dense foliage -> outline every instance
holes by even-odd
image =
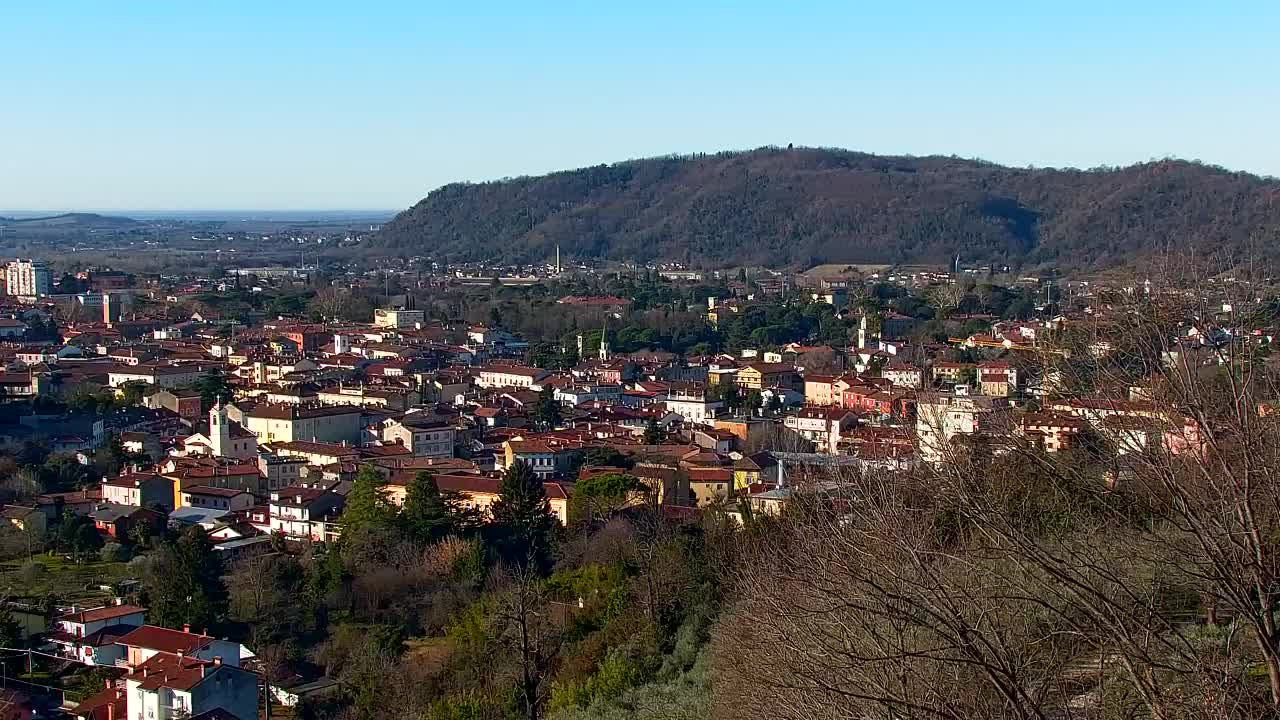
[[[1271,201],[1280,183],[1184,161],[1158,161],[1120,169],[1019,169],[963,159],[886,157],[828,149],[763,149],[751,152],[648,159],[484,184],[455,184],[440,188],[384,226],[373,247],[473,260],[547,261],[558,244],[567,256],[631,260],[676,260],[709,267],[751,263],[810,265],[825,262],[948,262],[959,252],[966,259],[1022,265],[1043,262],[1066,266],[1131,262],[1138,256],[1175,247],[1210,252],[1264,252],[1280,220],[1280,209]]]

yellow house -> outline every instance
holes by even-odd
[[[751,363],[738,370],[736,377],[736,382],[740,387],[750,390],[760,390],[774,386],[790,387],[795,383],[796,373],[793,365],[786,363]]]
[[[501,479],[473,474],[435,474],[434,478],[439,489],[443,492],[457,492],[462,498],[465,506],[487,514],[491,506],[500,496]],[[417,472],[397,472],[388,479],[381,488],[390,503],[398,507],[404,505],[408,487]],[[568,523],[568,493],[559,482],[544,482],[543,486],[552,512],[563,525]]]

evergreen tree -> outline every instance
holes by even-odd
[[[341,516],[344,535],[391,526],[395,520],[395,511],[381,487],[384,481],[382,476],[373,466],[365,465],[357,473],[351,491],[348,495]]]
[[[504,560],[522,567],[531,567],[540,571],[550,569],[555,530],[557,519],[552,515],[542,482],[525,462],[517,462],[505,472],[501,485],[499,498],[491,507],[495,539]]]
[[[666,433],[660,427],[655,420],[651,419],[646,427],[644,431],[642,442],[646,445],[660,445],[666,440]]]
[[[405,501],[400,517],[407,533],[417,540],[424,542],[433,542],[461,529],[461,507],[455,494],[441,492],[435,479],[429,472],[418,472],[407,488]]]
[[[219,625],[227,615],[228,593],[222,579],[224,571],[223,563],[203,528],[195,526],[187,529],[174,541],[166,542],[155,554],[144,578],[144,595],[149,607],[148,620],[167,627],[176,628],[188,623],[201,630]]]
[[[544,430],[550,430],[559,425],[562,419],[561,406],[554,396],[554,389],[550,386],[544,386],[540,393],[534,409],[534,418]]]
[[[7,598],[0,598],[0,647],[11,648],[17,648],[22,646],[23,642],[22,630],[21,626],[14,617]]]

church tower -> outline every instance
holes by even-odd
[[[230,434],[230,427],[226,409],[219,398],[215,405],[209,412],[209,436],[213,455],[217,457],[228,457],[232,449]]]

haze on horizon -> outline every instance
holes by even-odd
[[[1005,1],[959,6],[938,1],[859,9],[854,3],[814,2],[801,9],[757,2],[727,4],[651,3],[632,8],[570,2],[544,7],[506,2],[441,10],[403,1],[365,5],[228,2],[200,9],[143,0],[125,5],[83,2],[9,7],[0,12],[0,66],[5,87],[0,207],[35,211],[399,209],[446,182],[526,175],[647,156],[781,145],[834,146],[882,154],[952,154],[1014,165],[1093,167],[1175,156],[1265,175],[1280,175],[1280,146],[1273,138],[1280,107],[1280,60],[1273,48],[1280,5],[1247,0],[1226,6],[1139,0],[1120,8],[1092,0],[1049,9]]]

